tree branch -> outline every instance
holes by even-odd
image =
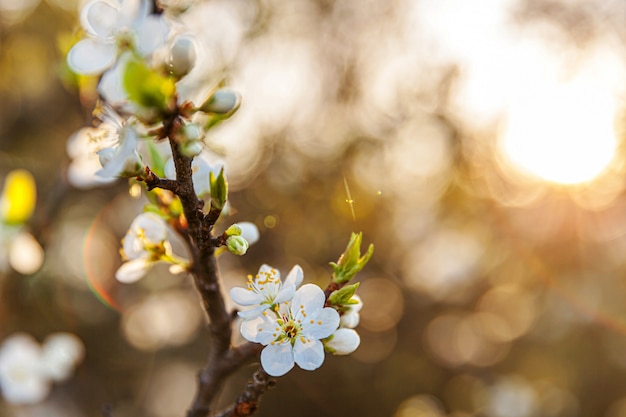
[[[275,386],[276,380],[268,375],[261,367],[253,375],[251,381],[250,379],[245,390],[237,399],[235,403],[227,408],[216,414],[212,415],[212,417],[247,417],[252,415],[257,411],[261,397],[268,389]]]

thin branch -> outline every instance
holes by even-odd
[[[177,181],[168,179],[163,179],[159,177],[147,166],[145,168],[145,177],[137,177],[137,181],[144,181],[146,185],[149,192],[155,188],[159,188],[170,191],[176,195],[180,192],[180,188]]]
[[[261,397],[268,389],[274,387],[276,383],[276,380],[268,375],[261,367],[253,375],[251,381],[250,379],[244,392],[239,396],[234,404],[216,414],[212,415],[212,417],[247,417],[252,415],[257,411]]]

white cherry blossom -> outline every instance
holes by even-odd
[[[325,301],[324,292],[317,286],[313,284],[306,284],[297,290],[291,302],[281,304],[279,308],[264,311],[262,315],[253,320],[247,320],[242,323],[242,335],[250,341],[266,345],[261,354],[261,364],[263,368],[269,375],[277,377],[286,374],[296,363],[301,368],[307,370],[314,370],[320,367],[324,360],[324,347],[320,339],[324,339],[335,332],[339,324],[339,315],[335,309],[328,307],[324,307]]]
[[[88,37],[75,44],[67,55],[67,61],[70,68],[77,73],[88,75],[99,75],[113,65],[121,51],[130,47],[142,56],[148,56],[165,44],[169,31],[169,27],[161,15],[151,14],[151,2],[144,0],[91,0],[84,5],[81,11],[80,22]]]
[[[248,279],[247,288],[237,287],[232,288],[230,292],[231,297],[236,303],[251,308],[238,312],[239,316],[247,320],[256,318],[266,310],[274,307],[278,304],[291,300],[303,279],[303,271],[299,265],[295,265],[288,274],[284,282],[280,281],[280,272],[268,265],[264,264],[260,268],[255,277],[249,274]]]
[[[123,240],[123,255],[126,260],[119,268],[116,273],[116,277],[120,282],[127,283],[135,282],[144,277],[155,263],[162,261],[172,264],[169,272],[176,273],[183,272],[186,261],[174,255],[168,237],[168,229],[164,219],[153,213],[147,212],[138,215],[132,223]]]

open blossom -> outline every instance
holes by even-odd
[[[285,279],[284,284],[280,279],[280,272],[268,265],[264,264],[260,268],[256,276],[248,276],[248,281],[247,288],[236,287],[231,289],[230,293],[232,300],[241,305],[251,307],[249,309],[239,312],[239,316],[247,320],[255,318],[262,314],[266,310],[293,298],[297,287],[299,287],[303,279],[303,273],[301,267],[297,265],[293,267]]]
[[[175,273],[184,271],[185,261],[175,256],[172,252],[171,244],[169,243],[167,226],[164,220],[154,213],[147,212],[141,214],[135,218],[123,240],[123,254],[127,261],[120,266],[116,273],[116,277],[120,282],[131,283],[141,279],[155,263],[162,261],[171,263],[170,271]]]
[[[67,58],[68,64],[73,71],[86,75],[95,75],[100,74],[113,65],[121,51],[129,46],[133,47],[141,56],[148,56],[164,45],[170,29],[162,16],[151,14],[151,2],[147,0],[90,0],[83,6],[80,18],[81,24],[88,36],[75,44],[69,52]]]
[[[247,320],[242,323],[242,335],[250,341],[266,345],[261,354],[261,365],[268,374],[276,377],[284,375],[296,364],[301,368],[307,370],[314,370],[320,367],[324,360],[324,347],[320,339],[324,339],[336,331],[339,324],[339,314],[333,308],[324,307],[325,301],[324,293],[317,285],[307,284],[297,290],[291,302],[284,303],[272,310],[267,310],[254,320]]]

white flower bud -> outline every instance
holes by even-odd
[[[170,54],[168,58],[168,65],[170,73],[177,78],[181,78],[188,74],[192,70],[196,60],[196,47],[195,40],[190,36],[184,35],[176,38],[170,49]]]

